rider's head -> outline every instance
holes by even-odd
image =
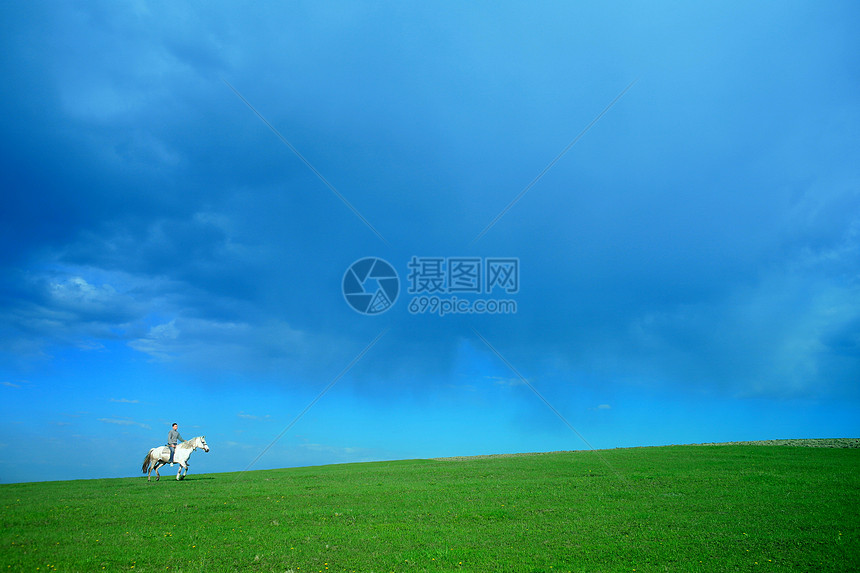
[[[178,424],[174,422],[172,425],[172,426],[175,430],[178,426]]]

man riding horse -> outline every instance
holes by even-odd
[[[170,457],[168,462],[173,466],[175,450],[177,446],[178,442],[183,442],[187,441],[180,436],[178,429],[178,424],[174,422],[171,429],[168,434],[167,445],[170,450]]]
[[[184,442],[175,447],[175,456],[169,456],[168,453],[173,454],[173,448],[167,448],[167,446],[159,446],[150,449],[143,461],[142,472],[147,475],[147,481],[151,480],[151,472],[155,470],[157,482],[160,477],[158,468],[169,463],[167,458],[171,457],[171,461],[180,465],[176,479],[179,480],[184,478],[188,471],[188,460],[191,454],[198,448],[202,448],[205,452],[209,452],[209,448],[204,436],[199,436],[187,441],[178,436],[177,424],[174,424],[174,431],[177,435],[175,440]]]

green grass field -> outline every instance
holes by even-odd
[[[146,477],[1,485],[0,571],[275,571],[279,572],[498,571],[860,571],[860,449],[728,445],[659,447],[447,460],[419,460],[199,475],[147,483]]]

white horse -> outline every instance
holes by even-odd
[[[174,455],[174,462],[179,464],[179,468],[177,474],[176,480],[184,478],[188,470],[188,459],[193,451],[200,447],[207,453],[209,449],[204,436],[199,436],[177,445]],[[151,448],[143,461],[142,472],[147,474],[148,481],[151,481],[151,472],[154,470],[157,476],[156,481],[160,479],[158,468],[169,463],[170,453],[168,446],[162,446]]]

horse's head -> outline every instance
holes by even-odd
[[[198,438],[199,442],[199,447],[203,448],[204,452],[209,452],[209,448],[205,440],[205,436],[201,436]]]

